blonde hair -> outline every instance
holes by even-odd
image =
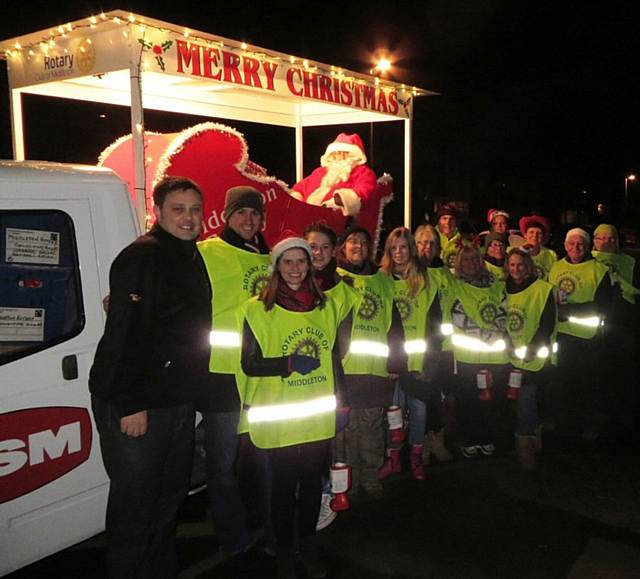
[[[482,271],[487,271],[486,265],[482,255],[479,249],[474,245],[463,245],[458,251],[455,258],[454,266],[454,270],[455,276],[459,278],[465,276],[461,276],[461,266],[462,256],[466,254],[471,253],[476,254],[478,257],[482,267]]]
[[[405,278],[409,286],[412,298],[416,296],[422,288],[428,284],[428,280],[424,274],[419,270],[418,263],[418,251],[415,239],[410,230],[403,227],[397,227],[391,232],[387,238],[381,262],[381,269],[391,277],[393,273],[394,262],[391,254],[393,245],[395,241],[402,238],[406,240],[409,248],[410,257],[406,272]]]

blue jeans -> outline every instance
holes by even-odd
[[[425,402],[408,394],[405,393],[398,382],[395,387],[393,404],[399,406],[403,409],[403,413],[408,414],[408,443],[411,445],[423,445],[425,436],[427,413],[427,406]],[[389,448],[399,448],[403,445],[394,445],[389,442]]]
[[[237,455],[239,438],[237,432],[240,412],[203,412],[203,422],[205,434],[204,444],[206,460],[207,492],[216,535],[224,552],[230,555],[246,550],[252,543],[253,539],[248,529],[246,512],[235,471],[235,464]]]
[[[93,411],[99,434],[103,460],[110,482],[106,519],[108,576],[113,579],[138,578],[168,578],[177,576],[175,537],[177,513],[189,489],[193,451],[194,427],[194,409],[188,405],[148,410],[148,428],[145,435],[133,438],[120,432],[120,417],[110,403],[92,397]]]

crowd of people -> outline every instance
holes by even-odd
[[[490,229],[482,239],[460,233],[456,208],[442,205],[435,224],[421,224],[414,233],[400,226],[389,233],[377,265],[371,233],[354,221],[339,235],[324,223],[312,223],[300,234],[286,231],[271,250],[260,232],[266,212],[259,190],[234,186],[226,195],[222,236],[197,243],[202,219],[202,193],[194,181],[169,176],[154,188],[156,224],[151,231],[123,250],[112,266],[107,321],[91,373],[90,388],[105,466],[111,481],[107,517],[109,577],[172,577],[176,575],[175,532],[177,512],[188,490],[196,409],[204,419],[208,503],[221,549],[240,568],[260,550],[252,533],[235,469],[240,439],[248,440],[259,472],[266,550],[274,556],[279,579],[295,579],[299,563],[312,579],[329,576],[314,539],[323,518],[336,515],[328,508],[334,472],[350,472],[346,488],[353,504],[383,499],[384,481],[408,466],[415,481],[426,481],[432,462],[474,459],[513,449],[523,470],[535,470],[544,428],[564,428],[586,442],[597,440],[608,418],[609,378],[631,376],[635,336],[631,330],[640,276],[634,258],[619,251],[616,228],[603,223],[592,234],[578,227],[567,231],[562,259],[547,247],[550,221],[539,214],[522,217],[515,235],[505,209],[489,212]]]

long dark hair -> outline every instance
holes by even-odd
[[[258,299],[264,303],[265,311],[270,311],[276,303],[277,299],[279,282],[282,278],[278,269],[278,264],[282,256],[277,261],[270,277],[267,283],[260,292]],[[318,285],[312,273],[312,265],[310,256],[304,251],[309,268],[304,281],[308,280],[310,288],[314,295],[314,306],[320,308],[324,308],[327,298]]]

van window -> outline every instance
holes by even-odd
[[[69,339],[78,334],[84,326],[84,316],[76,242],[73,223],[69,215],[61,211],[1,210],[0,215],[0,365],[32,354]]]

